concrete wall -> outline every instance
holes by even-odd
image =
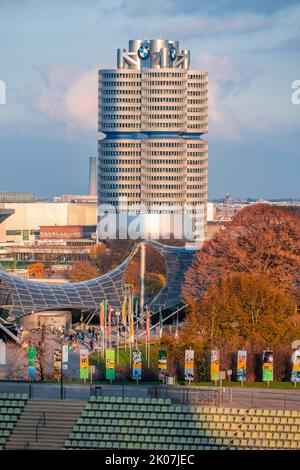
[[[72,325],[72,316],[70,312],[64,311],[59,311],[55,312],[47,312],[33,313],[29,315],[22,317],[20,321],[20,325],[25,329],[30,329],[35,328],[44,324],[49,327],[51,326],[57,328],[64,327],[68,330]]]

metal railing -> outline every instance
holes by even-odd
[[[36,426],[35,432],[36,442],[38,442],[38,434],[39,428],[41,425],[42,422],[44,427],[46,426],[46,414],[47,413],[43,412]]]
[[[219,406],[224,403],[232,403],[232,390],[224,387],[216,388],[206,388],[208,389],[194,387],[176,386],[158,386],[156,387],[149,387],[149,396],[153,398],[161,398],[170,399],[174,403],[192,405],[212,405]]]

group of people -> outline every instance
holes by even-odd
[[[65,332],[65,337],[69,342],[70,343],[77,343],[88,344],[92,352],[93,351],[94,351],[95,344],[99,343],[100,337],[100,333],[97,329],[90,327],[85,331],[79,331],[75,330],[67,332]]]

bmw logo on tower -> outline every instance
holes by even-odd
[[[141,60],[147,60],[150,56],[150,50],[149,46],[145,45],[142,45],[138,50],[138,55]]]

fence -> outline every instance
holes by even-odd
[[[237,387],[214,387],[178,386],[156,385],[151,386],[141,385],[119,385],[101,384],[92,386],[76,384],[64,384],[63,389],[63,399],[75,401],[87,401],[91,395],[127,396],[134,397],[170,398],[173,404],[225,406],[227,407],[244,408],[288,409],[300,410],[300,390],[280,391],[273,389],[265,390]],[[0,393],[27,393],[30,398],[38,400],[57,400],[61,398],[61,388],[59,384],[4,381],[0,381]]]
[[[232,389],[223,387],[217,388],[214,387],[208,388],[177,386],[167,387],[169,386],[149,387],[149,396],[155,398],[170,398],[173,404],[209,405],[214,405],[219,406],[223,404],[232,402]]]

